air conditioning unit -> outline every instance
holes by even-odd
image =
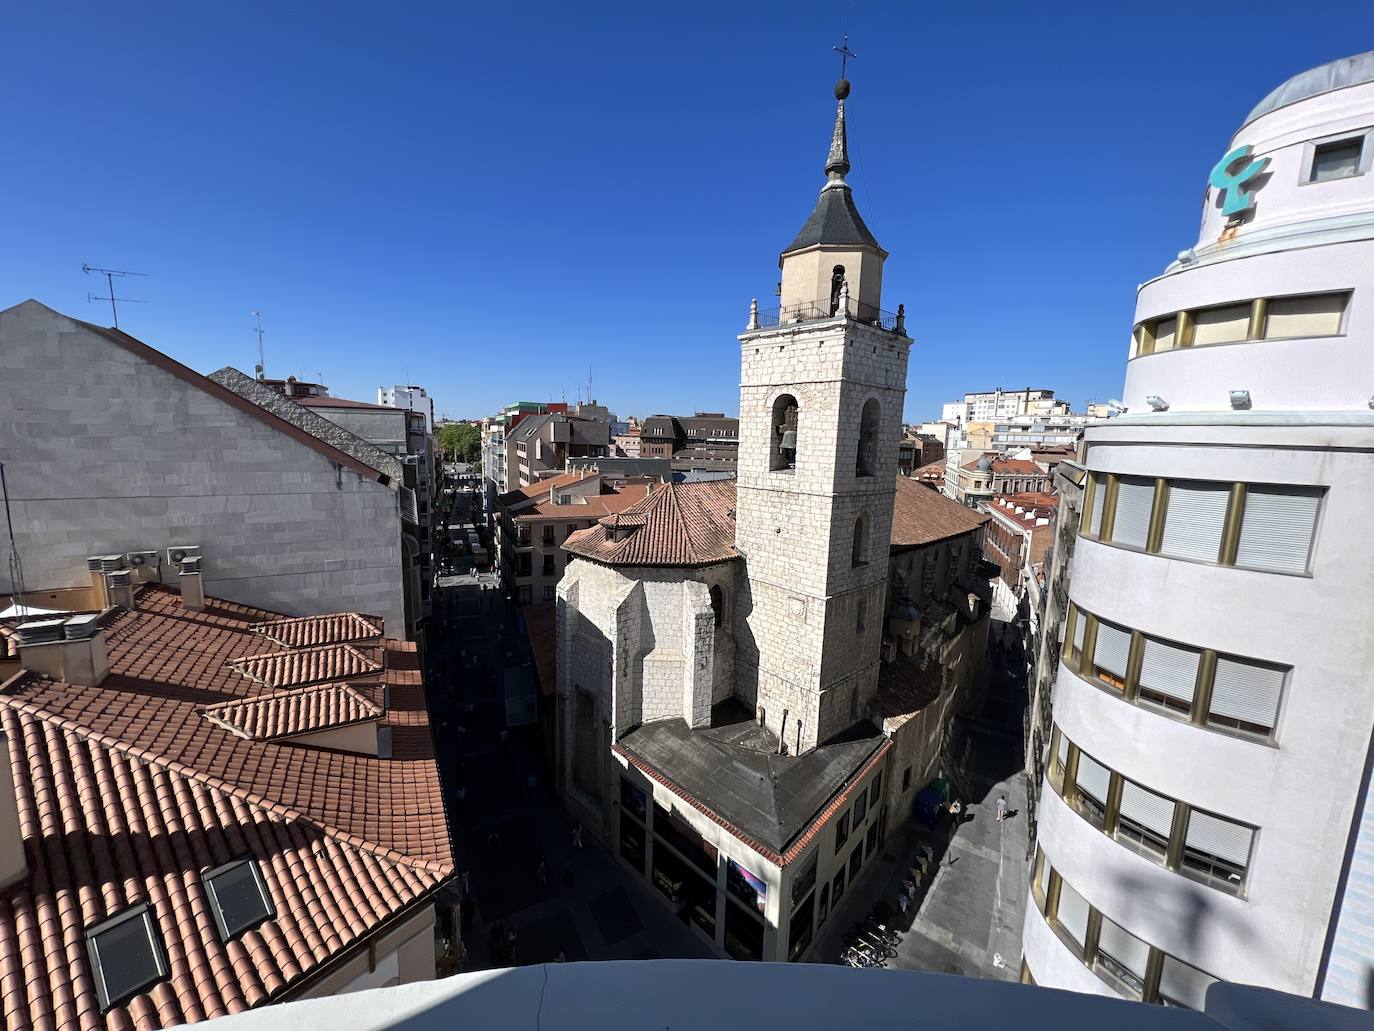
[[[201,550],[199,546],[191,545],[180,545],[167,548],[167,557],[169,565],[178,566],[186,559],[200,556]]]
[[[160,564],[160,553],[156,550],[131,552],[125,555],[128,565],[132,571],[134,583],[139,584],[156,581]]]
[[[201,555],[187,556],[180,564],[179,571],[182,573],[201,573]]]
[[[93,556],[88,559],[88,570],[106,573],[126,568],[126,559],[124,555],[111,554],[107,555]]]

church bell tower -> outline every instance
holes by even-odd
[[[844,109],[851,85],[842,78],[835,88],[837,111],[825,171],[827,179],[812,213],[781,257],[780,308],[762,313],[754,303],[741,343],[740,441],[737,478],[736,542],[746,561],[746,579],[737,608],[737,695],[754,700],[764,724],[778,735],[788,755],[805,752],[842,732],[865,715],[877,688],[897,461],[909,346],[900,305],[896,314],[881,310],[884,252],[859,214],[845,176],[850,170]]]

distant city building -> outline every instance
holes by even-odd
[[[945,403],[942,407],[941,421],[950,422],[963,427],[972,422],[995,422],[1027,414],[1053,415],[1066,414],[1069,410],[1068,402],[1056,401],[1053,390],[1025,388],[1018,390],[1004,390],[999,387],[992,391],[966,393],[962,401]]]
[[[377,404],[388,407],[402,409],[423,414],[425,418],[425,429],[426,433],[434,431],[435,421],[433,400],[429,396],[424,388],[416,385],[397,385],[390,388],[378,387],[377,392]]]
[[[1050,479],[1048,471],[1029,458],[1003,458],[994,453],[985,453],[957,467],[954,482],[946,481],[946,494],[969,508],[985,508],[995,494],[1017,494],[1049,491]]]
[[[994,599],[1015,612],[1021,607],[1028,582],[1042,578],[1044,558],[1052,542],[1054,515],[1058,499],[1050,493],[1025,492],[1011,495],[995,494],[985,509],[992,518],[984,532],[983,557],[998,567],[999,574],[994,583]]]
[[[1374,467],[1374,174],[1374,51],[1298,74],[1260,101],[1232,138],[1215,143],[1219,160],[1207,178],[1199,237],[1158,275],[1139,287],[1120,416],[1085,431],[1084,488],[1048,737],[1023,945],[1029,976],[1042,985],[1201,1009],[1215,980],[1245,983],[1367,1008],[1374,927],[1374,707],[1370,580],[1374,551],[1369,525]]]
[[[640,428],[639,441],[639,457],[668,457],[674,471],[685,472],[693,470],[735,472],[739,442],[739,420],[720,413],[697,412],[692,416],[655,415],[644,420]]]

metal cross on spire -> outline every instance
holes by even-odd
[[[848,46],[848,37],[846,32],[843,39],[842,45],[837,47],[832,47],[832,50],[840,54],[842,58],[841,75],[841,79],[845,78],[847,60],[850,58],[856,58],[858,55],[850,50]]]

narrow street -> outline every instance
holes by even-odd
[[[461,560],[456,574],[440,576],[429,641],[430,695],[459,872],[466,870],[472,898],[464,908],[465,971],[512,964],[508,951],[496,943],[497,928],[516,931],[515,965],[553,961],[561,950],[569,961],[591,959],[710,958],[710,952],[649,895],[649,888],[629,873],[588,834],[581,849],[573,846],[573,824],[553,797],[537,724],[506,730],[502,675],[506,666],[529,662],[527,643],[519,631],[514,608],[503,598],[493,574],[473,574],[469,560]]]

